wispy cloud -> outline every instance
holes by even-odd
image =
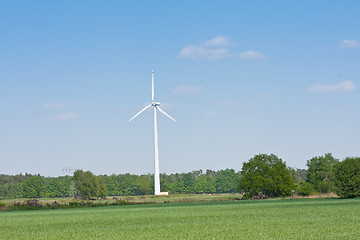
[[[184,48],[180,51],[179,56],[183,58],[194,59],[201,59],[214,60],[219,59],[226,58],[230,56],[228,49],[224,48],[209,48],[201,46],[197,46],[189,45]]]
[[[48,120],[57,121],[66,121],[73,120],[79,117],[79,114],[71,112],[67,112],[69,113],[60,113],[50,117],[45,118]]]
[[[200,44],[194,45],[189,45],[183,48],[179,53],[179,57],[189,59],[195,60],[196,59],[215,60],[233,57],[246,60],[257,60],[267,58],[263,53],[257,51],[249,50],[239,54],[233,53],[230,50],[231,45],[233,45],[231,41],[226,37],[222,36],[218,36],[214,38],[206,41]]]
[[[241,52],[238,56],[239,58],[245,60],[256,60],[265,59],[266,57],[267,56],[261,53],[261,52],[250,50],[247,51],[242,53]]]
[[[47,102],[49,103],[45,103],[42,108],[45,110],[53,110],[62,109],[68,106],[70,104],[68,103],[57,103]]]
[[[230,42],[228,38],[226,38],[228,37],[218,36],[210,40],[205,41],[204,46],[213,47],[226,47],[230,45]]]
[[[345,49],[348,48],[359,48],[360,46],[360,42],[355,40],[350,39],[347,39],[340,41],[337,45],[333,46],[324,47],[319,50],[322,51],[326,51],[324,52],[330,51],[341,48]]]
[[[173,92],[177,94],[188,95],[192,95],[197,94],[203,91],[203,87],[201,86],[179,86],[175,88]]]
[[[309,87],[308,91],[314,93],[325,93],[344,92],[348,92],[356,90],[356,88],[355,84],[351,81],[346,81],[336,84],[332,85],[322,84],[316,84]]]
[[[356,41],[357,40],[345,39],[347,40],[342,40],[339,45],[340,48],[356,48],[360,47],[360,42]]]

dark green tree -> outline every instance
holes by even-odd
[[[334,175],[335,173],[335,178],[336,192],[339,196],[343,198],[347,198],[360,197],[360,158],[347,158],[341,162],[338,162],[335,166]]]
[[[22,184],[20,183],[15,182],[11,181],[12,182],[1,184],[0,185],[0,199],[10,199],[21,198],[22,196]]]
[[[120,187],[120,195],[127,196],[132,195],[136,195],[137,189],[136,181],[137,181],[138,176],[136,175],[132,175],[128,173],[124,174],[119,174],[117,177]]]
[[[323,156],[314,157],[307,161],[308,170],[307,171],[307,181],[313,185],[315,190],[325,193],[331,192],[335,190],[334,177],[334,170],[335,164],[339,161],[333,157],[331,153],[328,153]]]
[[[292,167],[288,167],[288,172],[289,170],[290,175],[293,179],[295,184],[298,186],[300,185],[301,180],[299,176],[297,171],[293,168]]]
[[[39,175],[35,175],[28,178],[21,184],[23,197],[28,198],[37,198],[44,197],[45,193],[45,186],[43,178]]]
[[[263,194],[270,197],[287,196],[291,194],[291,190],[294,189],[295,185],[294,181],[290,174],[285,162],[273,154],[269,155],[265,154],[256,155],[247,162],[244,162],[241,173],[242,174],[239,181],[239,190],[245,192],[249,196],[254,196],[261,192]]]
[[[70,195],[71,185],[71,177],[69,176],[63,176],[61,177],[49,177],[43,178],[45,183],[46,193],[46,197],[54,198],[55,197],[66,197]]]
[[[89,171],[85,172],[81,170],[78,170],[74,172],[73,178],[75,183],[76,195],[84,199],[103,197],[106,193],[107,192],[105,183],[101,177],[98,177]]]
[[[183,193],[195,193],[195,186],[196,182],[194,172],[190,172],[186,173],[183,173],[182,175],[182,179],[184,188]],[[196,175],[197,177],[199,176],[197,175]]]
[[[184,181],[183,174],[175,173],[177,174],[171,174],[170,177],[169,191],[172,193],[183,193],[185,192]]]
[[[106,185],[104,179],[99,176],[97,176],[97,180],[99,184],[99,192],[98,197],[104,198],[106,197],[108,193]]]
[[[226,193],[235,192],[238,186],[239,176],[235,171],[234,169],[227,169],[225,170],[221,170],[217,172],[216,176],[215,185],[217,194],[218,193]]]
[[[118,180],[116,175],[114,174],[113,174],[109,176],[105,175],[101,176],[106,185],[106,187],[108,191],[108,195],[113,196],[120,196],[121,194],[120,188],[120,184]]]
[[[196,193],[201,193],[199,194],[206,193],[214,193],[216,192],[216,188],[215,186],[216,182],[215,181],[215,177],[212,178],[207,176],[208,175],[202,174],[204,175],[200,175],[196,182],[195,189]]]
[[[151,192],[151,188],[150,183],[145,174],[144,176],[137,177],[136,183],[136,187],[137,191],[136,194],[139,195],[143,195],[150,194]]]
[[[311,183],[307,182],[301,182],[299,187],[298,194],[303,196],[307,196],[313,194],[314,190],[313,185]]]

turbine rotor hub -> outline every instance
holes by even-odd
[[[160,105],[160,103],[158,102],[152,102],[151,105],[155,107]]]

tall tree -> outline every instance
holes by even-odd
[[[51,197],[49,198],[58,197],[66,197],[70,195],[71,185],[71,177],[69,176],[64,176],[62,177],[43,177],[45,183],[46,193],[46,197]]]
[[[130,173],[125,173],[127,174],[120,174],[117,176],[118,182],[119,180],[121,194],[119,195],[126,195],[124,196],[131,195],[136,195],[137,189],[136,181],[138,177],[139,176],[128,174]]]
[[[45,192],[45,186],[43,178],[39,175],[35,175],[26,179],[22,184],[22,189],[23,197],[28,198],[39,198],[44,196]]]
[[[118,196],[122,194],[121,190],[120,189],[120,184],[118,180],[116,175],[114,174],[113,174],[109,176],[105,175],[101,176],[106,185],[108,191],[108,195],[113,196]]]
[[[239,178],[237,173],[236,173],[234,169],[228,169],[224,170],[220,170],[216,175],[215,185],[216,187],[216,192],[220,193],[224,193],[235,192],[238,185]]]
[[[211,178],[204,174],[203,174],[201,175],[200,175],[196,182],[195,189],[196,193],[214,193],[216,192],[215,181],[215,177]]]
[[[341,162],[338,162],[335,166],[335,171],[334,169],[335,177],[336,193],[343,198],[347,198],[360,197],[360,158],[347,158]]]
[[[198,175],[194,175],[194,171],[192,172],[190,172],[182,174],[183,181],[184,187],[184,193],[194,193],[195,191],[195,186],[196,182],[195,177],[196,176]]]
[[[141,176],[137,178],[136,183],[137,195],[142,195],[151,194],[149,193],[153,192],[151,188],[150,183],[147,178],[146,175],[145,176]]]
[[[308,170],[307,171],[307,180],[314,186],[315,190],[326,193],[330,192],[335,190],[334,179],[334,169],[335,165],[339,160],[334,158],[331,153],[328,153],[323,156],[314,157],[311,159],[307,161]]]
[[[75,182],[76,194],[78,196],[85,199],[100,197],[103,197],[106,192],[107,192],[105,183],[101,177],[98,177],[89,171],[85,172],[81,170],[77,170],[76,172],[75,170],[73,177]]]
[[[244,162],[241,173],[242,174],[239,181],[239,190],[246,192],[248,196],[256,195],[261,192],[263,194],[267,196],[273,197],[282,196],[286,196],[291,194],[291,190],[295,187],[295,183],[288,170],[286,166],[286,163],[276,156],[272,154],[270,155],[264,154],[256,155],[247,162]]]

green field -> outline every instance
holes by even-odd
[[[0,211],[0,239],[256,239],[360,239],[360,199],[299,199],[297,200],[271,200],[249,201],[205,202],[171,203],[159,204],[118,206],[89,208],[42,210],[14,211]]]

